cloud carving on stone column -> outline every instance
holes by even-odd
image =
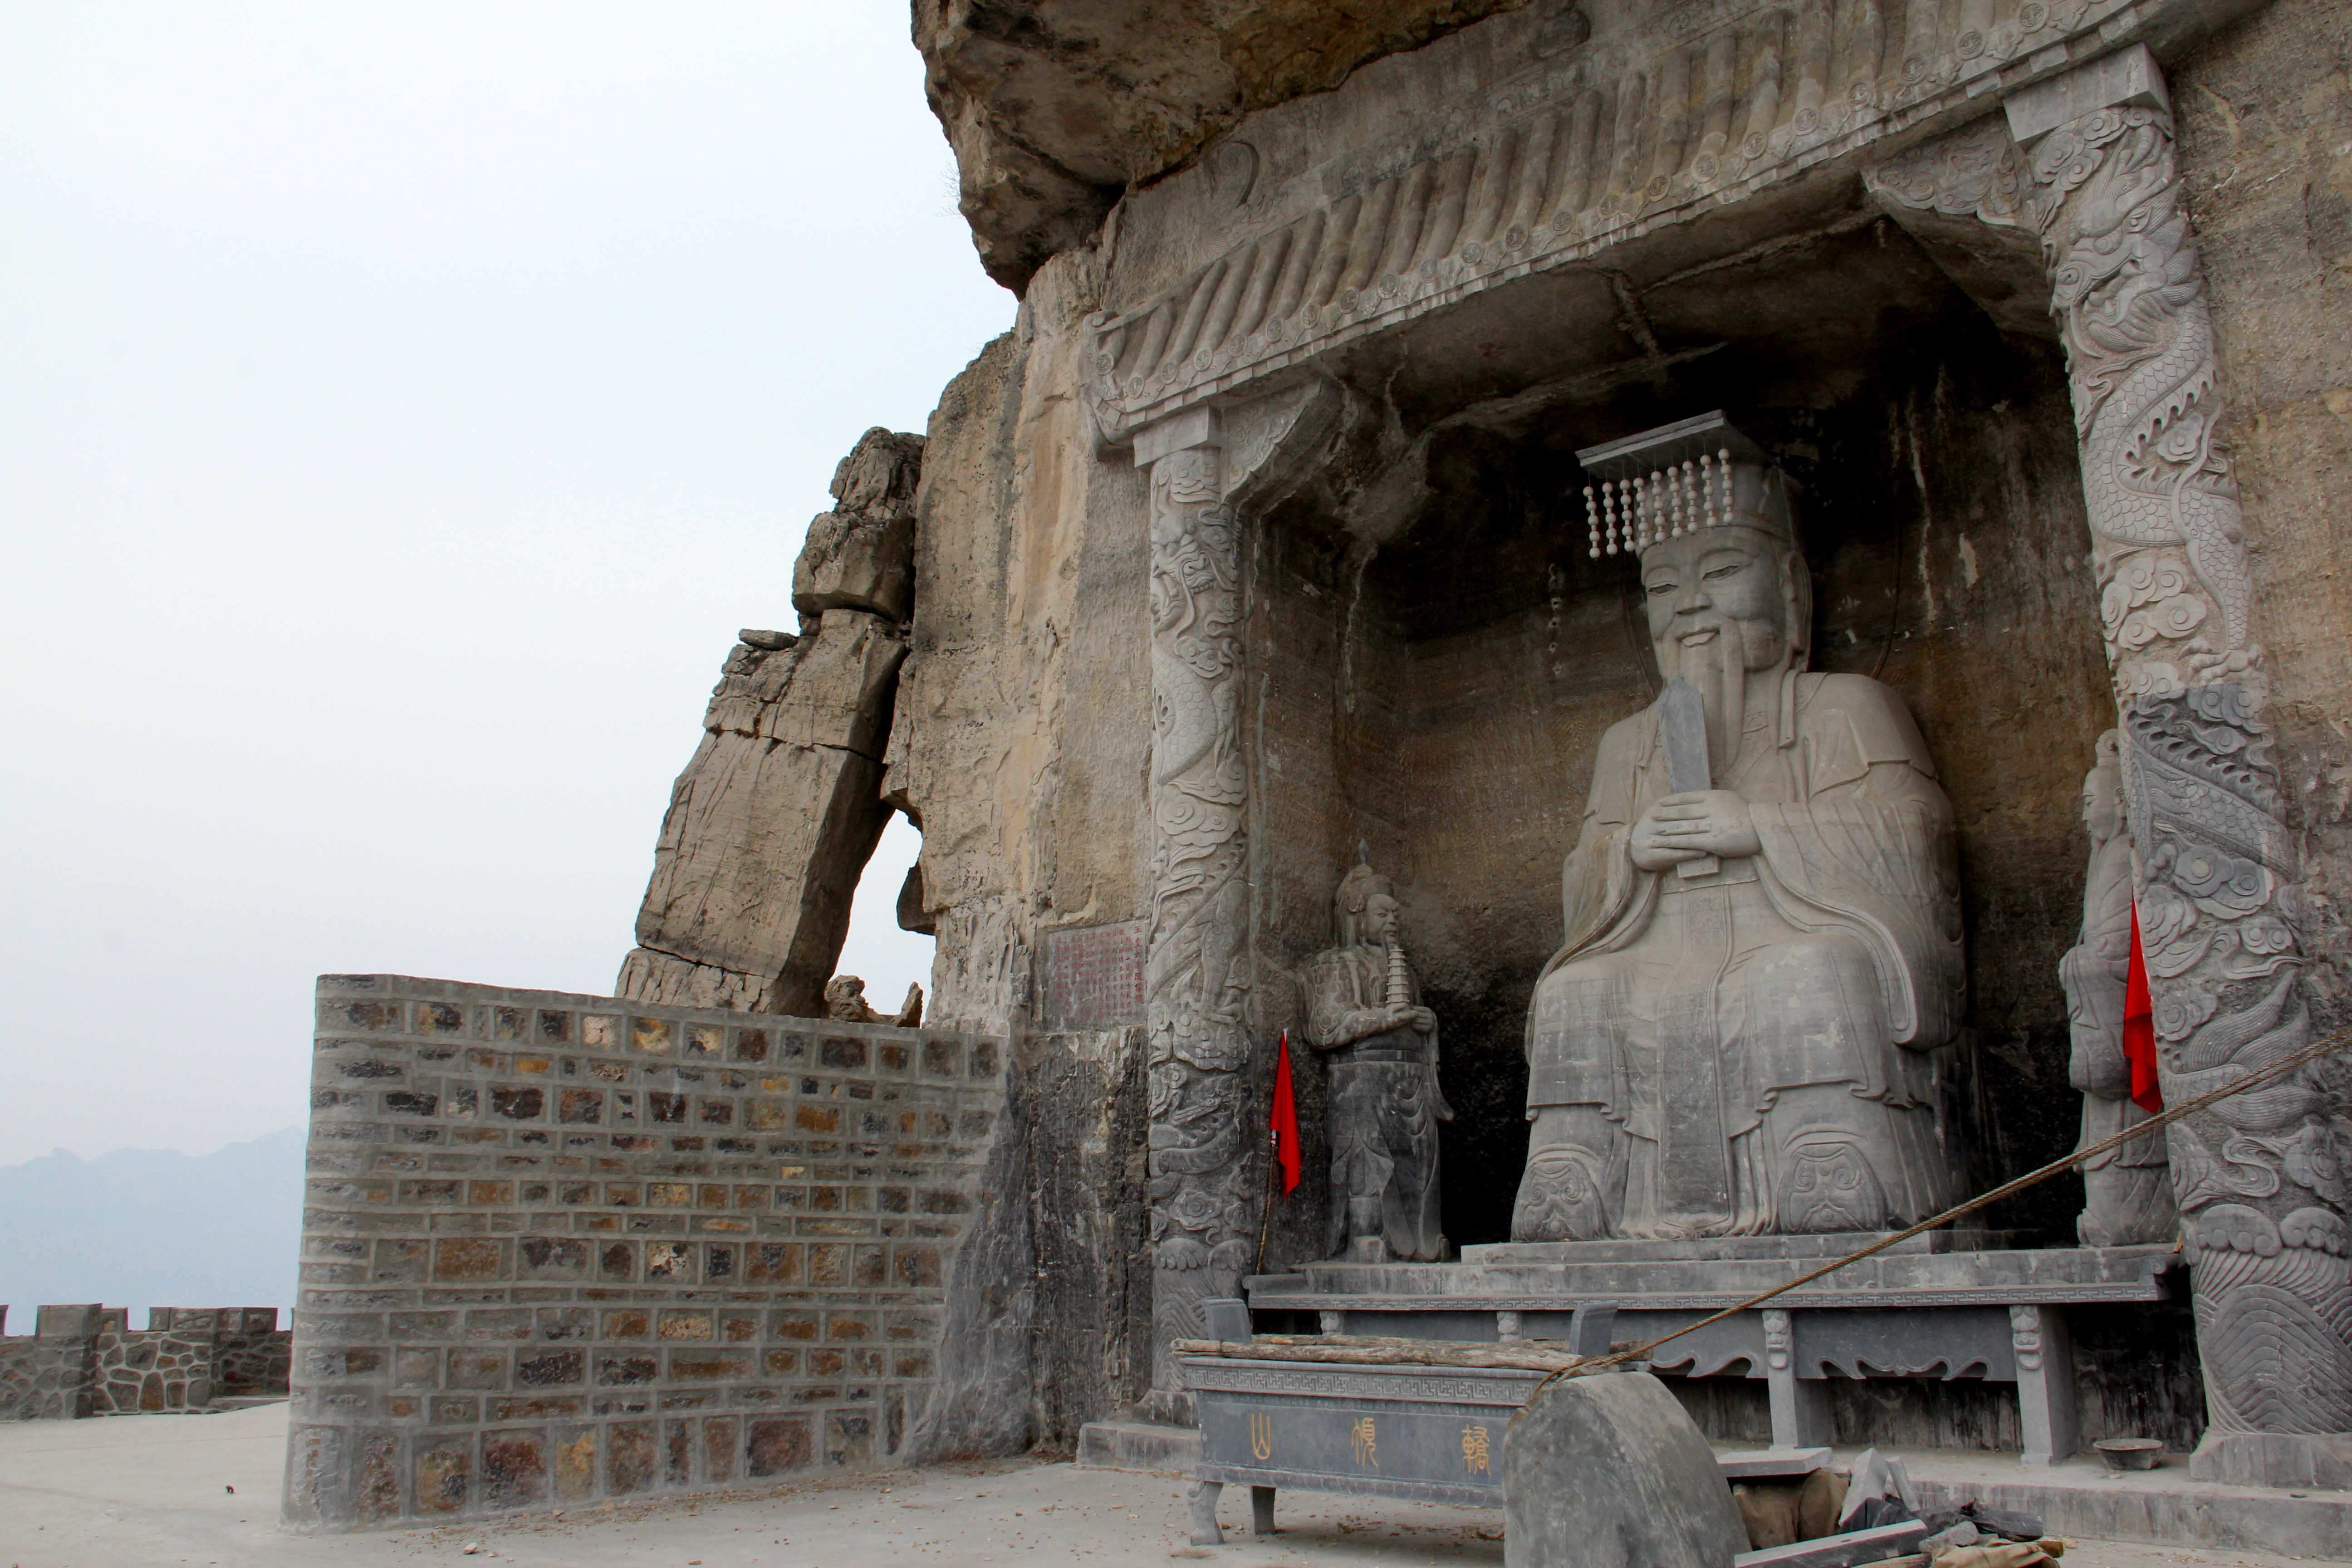
[[[1868,174],[1871,190],[1894,213],[1964,214],[2038,235],[2067,363],[2105,643],[2121,711],[2125,773],[2137,847],[2136,895],[2155,1006],[2162,1092],[2173,1103],[2242,1079],[2307,1044],[2311,1025],[2300,982],[2301,865],[2270,750],[2269,690],[2238,491],[2220,434],[2222,414],[2210,307],[2183,201],[2172,122],[2154,60],[2133,49],[2082,68],[2084,111],[2049,128],[2021,155],[1998,116],[1910,151]],[[2168,1129],[2169,1157],[2189,1258],[2212,1426],[2197,1473],[2214,1479],[2263,1479],[2277,1468],[2273,1435],[2352,1433],[2352,1073],[2325,1061],[2288,1079],[2211,1108]]]

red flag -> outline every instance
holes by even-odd
[[[1272,1100],[1271,1124],[1276,1160],[1282,1174],[1282,1191],[1286,1196],[1299,1184],[1301,1165],[1298,1126],[1286,1029],[1279,1037],[1277,1068]]]
[[[2151,1113],[2161,1111],[2164,1106],[2159,1086],[2153,1020],[2152,998],[2144,955],[2140,929],[2135,904],[2131,918],[2131,936],[2123,1024],[2123,1052],[2130,1071],[2130,1099]]]

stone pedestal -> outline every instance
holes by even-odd
[[[1651,1352],[1651,1367],[1664,1377],[1756,1379],[1767,1384],[1774,1446],[1799,1448],[1834,1442],[1827,1394],[1832,1378],[1967,1379],[2016,1385],[2024,1466],[2044,1468],[2071,1458],[2079,1446],[2067,1307],[2176,1300],[2184,1284],[2173,1247],[1945,1250],[1953,1238],[1931,1232],[1776,1298],[1766,1306],[1680,1334]],[[1330,1263],[1247,1281],[1253,1308],[1317,1312],[1322,1331],[1475,1342],[1562,1340],[1572,1334],[1575,1309],[1605,1300],[1618,1309],[1611,1341],[1642,1343],[1684,1329],[1790,1279],[1816,1250],[1842,1257],[1866,1238],[1785,1237],[1689,1244],[1732,1255],[1696,1258],[1663,1256],[1679,1244],[1622,1242],[1503,1245],[1466,1248],[1464,1263],[1433,1266]]]

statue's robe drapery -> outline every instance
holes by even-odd
[[[2087,872],[2080,941],[2060,959],[2060,975],[2068,1000],[2072,1039],[2071,1080],[2083,1093],[2081,1149],[2144,1122],[2150,1114],[2131,1099],[2131,1071],[2122,1046],[2133,911],[2132,837],[2120,832],[2094,853]],[[2135,1141],[2083,1163],[2086,1205],[2077,1222],[2078,1237],[2088,1247],[2163,1242],[2178,1235],[2179,1218],[2171,1190],[2166,1141],[2160,1133]]]
[[[1950,1040],[1963,1007],[1964,978],[1952,813],[1914,721],[1893,690],[1864,676],[1805,674],[1784,677],[1777,721],[1751,719],[1730,765],[1715,767],[1715,784],[1746,799],[1762,851],[1698,877],[1639,871],[1628,852],[1632,826],[1670,787],[1655,706],[1611,728],[1601,744],[1581,836],[1562,873],[1567,940],[1540,978],[1528,1022],[1529,1116],[1538,1123],[1513,1230],[1519,1240],[1871,1230],[1923,1218],[1957,1198],[1957,1173],[1940,1125],[1937,1048]]]
[[[1310,957],[1299,971],[1308,1006],[1307,1038],[1328,1061],[1326,1122],[1330,1149],[1331,1253],[1337,1257],[1350,1240],[1350,1201],[1378,1205],[1380,1237],[1397,1258],[1434,1262],[1445,1255],[1440,1215],[1439,1121],[1452,1119],[1436,1079],[1437,1037],[1407,1027],[1360,1035],[1362,1014],[1381,1012],[1388,1005],[1388,953],[1383,947],[1362,945],[1330,950]],[[1420,1005],[1419,984],[1409,976],[1409,1004]]]

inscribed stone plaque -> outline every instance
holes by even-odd
[[[1050,1032],[1121,1027],[1144,1022],[1143,973],[1145,921],[1137,921],[1047,932],[1045,939],[1046,982],[1045,1028]]]

